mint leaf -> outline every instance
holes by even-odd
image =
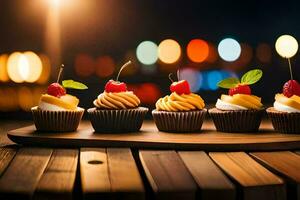
[[[230,77],[232,78],[228,78],[221,81],[217,83],[218,87],[224,88],[228,89],[233,88],[238,84],[240,83],[239,79],[238,78]]]
[[[244,74],[241,79],[241,83],[244,84],[250,85],[255,83],[259,81],[261,78],[263,74],[262,70],[258,69],[253,69],[255,70],[251,70]]]
[[[81,90],[88,89],[88,87],[82,83],[71,80],[66,80],[62,81],[62,84],[64,88],[77,89]]]

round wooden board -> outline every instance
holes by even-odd
[[[105,133],[94,133],[94,132],[89,122],[82,122],[80,126],[76,132],[68,133],[42,133],[35,131],[35,126],[30,126],[8,132],[8,137],[13,141],[19,144],[34,146],[67,147],[126,147],[144,149],[148,148],[155,149],[169,149],[192,150],[223,151],[245,151],[278,150],[285,150],[300,149],[300,135],[284,134],[275,133],[270,122],[266,121],[262,122],[259,133],[222,133],[216,131],[212,122],[208,121],[204,122],[203,129],[200,133],[171,133],[159,132],[152,121],[145,121],[140,132],[136,133],[109,134]]]

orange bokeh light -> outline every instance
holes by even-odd
[[[272,58],[272,52],[271,48],[268,44],[264,43],[262,43],[258,45],[256,51],[256,56],[259,61],[263,63],[270,63]]]
[[[76,56],[75,61],[75,71],[78,76],[83,77],[88,77],[92,75],[94,73],[95,69],[95,62],[93,58],[86,54],[80,54]]]
[[[98,58],[96,64],[96,73],[99,77],[103,78],[111,76],[114,72],[115,68],[115,64],[116,65],[113,59],[109,56],[102,56]]]
[[[199,39],[194,39],[190,41],[187,46],[187,55],[191,61],[195,62],[196,63],[200,63],[204,61],[208,58],[209,54],[209,46],[207,42],[203,40]]]

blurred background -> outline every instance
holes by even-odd
[[[236,1],[198,0],[180,1],[170,0],[11,0],[1,0],[0,7],[0,118],[30,118],[30,108],[38,103],[40,95],[45,92],[49,83],[55,81],[61,64],[65,66],[63,79],[71,79],[83,82],[89,87],[89,91],[80,91],[68,90],[68,92],[80,98],[80,106],[86,108],[92,107],[92,102],[103,89],[106,82],[110,79],[115,79],[119,69],[126,61],[131,60],[134,64],[122,71],[120,80],[126,82],[129,89],[134,91],[144,105],[153,108],[157,99],[169,93],[170,81],[167,74],[173,73],[176,80],[176,71],[180,68],[180,77],[189,81],[193,92],[199,93],[205,100],[207,104],[213,105],[221,94],[228,91],[217,88],[216,83],[227,77],[239,77],[248,70],[258,68],[263,69],[264,75],[261,81],[252,86],[252,93],[261,97],[264,104],[272,104],[275,93],[281,92],[282,86],[289,78],[289,74],[287,60],[279,56],[275,50],[276,39],[283,34],[288,34],[300,39],[300,27],[298,23],[300,1],[266,1],[250,0]],[[299,80],[298,53],[291,59],[295,79]]]

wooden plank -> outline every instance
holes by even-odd
[[[1,120],[0,123],[0,147],[3,146],[14,144],[15,143],[8,139],[7,135],[7,131],[8,131],[19,128],[32,124],[32,121],[23,121]]]
[[[283,151],[279,152],[259,152],[251,153],[251,154],[256,160],[264,165],[271,170],[274,171],[282,176],[286,178],[287,181],[291,183],[295,187],[290,187],[292,191],[290,191],[296,195],[297,195],[297,199],[300,199],[300,189],[299,191],[300,185],[300,155],[294,153],[289,151]]]
[[[285,187],[282,180],[278,177],[262,166],[255,161],[249,156],[243,152],[219,153],[213,152],[215,153],[209,153],[210,157],[232,178],[236,181],[243,187],[242,190],[243,199],[249,200],[252,199],[285,199],[286,197],[285,191]]]
[[[196,196],[197,186],[191,175],[178,155],[175,151],[153,151],[143,150],[139,152],[140,159],[148,180],[154,192],[157,199],[184,199],[186,200],[191,199],[195,199]]]
[[[191,150],[222,151],[242,151],[277,150],[285,150],[300,149],[300,134],[281,134],[274,132],[271,123],[262,123],[261,129],[259,133],[245,133],[241,134],[233,133],[221,133],[216,131],[212,122],[208,121],[204,123],[202,132],[189,134],[183,133],[173,133],[159,132],[153,122],[147,121],[142,126],[141,132],[135,133],[124,133],[120,134],[116,133],[112,134],[100,134],[95,133],[90,123],[84,122],[80,125],[78,131],[71,133],[50,133],[36,134],[34,126],[27,127],[8,132],[8,137],[18,143],[28,145],[39,145],[55,147],[111,147],[142,148],[149,148]]]
[[[17,151],[17,148],[15,147],[0,147],[0,178],[1,176],[11,161],[14,157]]]
[[[62,199],[72,199],[72,194],[75,182],[76,173],[78,158],[78,150],[72,149],[55,149],[48,164],[46,169],[43,174],[39,182],[34,195],[34,199],[55,199],[57,200]]]
[[[6,198],[27,199],[31,198],[34,191],[44,171],[51,156],[52,151],[51,149],[37,148],[20,148],[15,157],[4,173],[0,179],[0,197],[6,199]]]
[[[224,199],[222,200],[231,199],[235,199],[235,187],[230,181],[216,165],[209,157],[205,152],[201,151],[180,151],[178,153],[186,166],[192,175],[194,179],[197,183],[200,189],[200,199],[204,200],[219,199]]]
[[[145,199],[145,194],[143,184],[136,165],[132,155],[130,149],[122,148],[108,148],[107,150],[99,148],[82,148],[80,155],[80,166],[82,185],[82,190],[84,199],[98,199],[102,198],[117,199]]]

